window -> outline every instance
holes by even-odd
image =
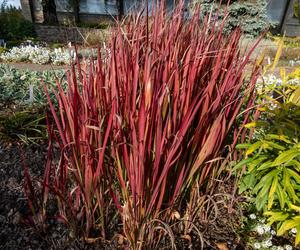
[[[81,0],[80,3],[80,13],[95,14],[114,15],[118,15],[117,1],[115,0]]]
[[[59,12],[69,12],[73,10],[72,6],[71,5],[70,0],[55,0],[56,10]]]

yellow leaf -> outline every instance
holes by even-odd
[[[248,156],[254,152],[256,150],[263,144],[261,143],[263,142],[259,141],[255,143],[250,146],[246,152],[246,156]]]
[[[275,176],[273,179],[271,187],[269,192],[268,203],[268,209],[271,209],[273,204],[274,198],[274,194],[277,188],[278,180],[278,176]]]
[[[278,45],[277,53],[276,53],[273,64],[271,70],[272,71],[274,71],[279,61],[280,57],[281,56],[284,45],[284,36],[283,38],[279,40]]]
[[[256,127],[257,123],[258,122],[250,122],[252,123],[245,124],[244,127],[247,128],[251,128]]]
[[[300,85],[295,91],[292,96],[293,96],[292,101],[292,103],[297,104],[295,105],[300,105]]]
[[[266,111],[266,108],[264,107],[259,107],[258,110],[261,111]]]
[[[297,229],[297,233],[295,239],[295,245],[297,246],[300,242],[300,226],[297,226],[296,229]]]
[[[278,231],[278,236],[282,236],[285,232],[297,226],[299,226],[300,223],[299,218],[295,217],[294,219],[285,221],[283,222]]]
[[[265,54],[263,52],[262,54],[256,62],[256,65],[259,66],[262,64],[265,58]]]
[[[299,212],[300,212],[300,207],[292,204],[290,204],[290,208]]]
[[[286,71],[285,68],[280,68],[280,75],[283,82],[284,83],[286,83],[286,79],[287,79],[286,75]]]

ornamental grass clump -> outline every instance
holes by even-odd
[[[242,55],[239,48],[241,33],[238,29],[227,35],[223,35],[222,28],[226,20],[220,26],[208,16],[201,21],[197,10],[191,20],[184,20],[182,1],[172,15],[166,13],[162,3],[150,18],[142,14],[131,16],[123,23],[119,23],[114,31],[107,46],[106,57],[102,59],[99,49],[97,64],[92,60],[72,67],[68,74],[69,87],[65,93],[59,83],[54,91],[60,107],[56,110],[49,99],[51,114],[49,120],[50,145],[58,144],[60,148],[60,160],[57,165],[49,156],[45,176],[42,204],[46,203],[49,191],[57,197],[60,218],[78,234],[87,239],[93,236],[105,237],[109,230],[109,224],[116,213],[122,224],[123,234],[132,249],[137,249],[157,243],[163,234],[168,234],[175,249],[175,244],[172,232],[165,222],[171,223],[171,214],[174,208],[180,212],[188,201],[191,188],[196,183],[201,187],[209,182],[214,159],[224,154],[224,145],[231,144],[233,148],[237,142],[243,128],[236,120],[243,106],[247,108],[240,123],[247,124],[255,93],[255,85],[259,68],[255,66],[246,81],[244,70],[249,61],[250,54]]]

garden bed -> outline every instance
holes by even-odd
[[[39,249],[67,250],[76,249],[125,249],[116,232],[110,232],[114,238],[106,241],[99,240],[94,244],[85,243],[81,240],[71,238],[69,230],[62,224],[58,223],[53,220],[50,224],[46,234],[42,235],[24,223],[24,219],[30,211],[25,197],[23,191],[24,185],[23,164],[27,165],[34,180],[42,179],[44,170],[45,160],[47,153],[47,144],[29,145],[25,145],[20,142],[14,141],[8,141],[0,143],[0,197],[1,201],[0,206],[0,248],[9,250],[12,249],[30,249],[34,250]],[[236,234],[235,230],[241,226],[239,220],[242,215],[239,207],[234,207],[230,213],[226,207],[229,203],[219,206],[218,216],[214,222],[205,222],[201,225],[197,225],[204,233],[206,245],[205,249],[241,249],[246,249],[245,242]],[[190,249],[188,239],[185,239],[178,235],[176,241],[178,249]],[[230,181],[227,185],[223,185],[218,192],[228,195],[232,192],[233,185],[234,183]],[[193,249],[198,249],[197,244],[198,240],[196,236],[193,240]],[[162,246],[158,249],[170,249],[167,244]],[[51,208],[55,213],[55,206]],[[212,217],[216,216],[211,214]]]
[[[276,70],[284,42],[279,40],[279,48],[264,66],[264,57],[253,57],[256,43],[248,51],[242,51],[240,44],[242,33],[237,29],[227,34],[217,19],[208,18],[199,23],[198,13],[187,23],[181,18],[184,12],[183,4],[170,17],[164,12],[154,14],[150,19],[141,15],[137,22],[134,16],[112,33],[103,58],[93,56],[94,61],[77,58],[65,70],[51,71],[17,70],[6,65],[0,65],[0,183],[0,197],[3,201],[0,206],[0,248],[7,249],[170,249],[207,249],[227,250],[231,249],[292,250],[300,241],[300,146],[300,68],[291,74],[285,69]],[[19,48],[1,58],[13,61],[28,61],[40,63],[60,62],[61,50],[51,51],[43,47],[34,56],[30,53],[34,47],[27,47],[24,56]]]

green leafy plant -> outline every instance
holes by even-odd
[[[0,38],[4,39],[8,41],[10,40],[17,41],[15,40],[21,41],[27,38],[35,37],[36,35],[35,33],[33,24],[29,21],[25,20],[20,9],[17,9],[13,7],[3,7],[3,8],[0,12]]]
[[[299,218],[300,194],[300,123],[300,86],[289,83],[283,73],[283,78],[280,85],[268,85],[265,98],[268,102],[260,109],[262,112],[260,120],[247,124],[247,128],[255,128],[254,139],[251,143],[245,144],[241,144],[237,147],[246,149],[245,154],[245,159],[236,165],[235,168],[245,167],[243,176],[240,183],[240,193],[249,189],[254,196],[256,207],[258,211],[262,210],[265,211],[265,215],[270,216],[269,221],[270,225],[277,221],[278,235],[281,235],[292,228],[300,229]],[[296,238],[296,244],[300,243],[300,231],[299,229]]]
[[[26,144],[34,143],[38,143],[40,141],[47,139],[47,134],[45,118],[44,112],[40,110],[27,110],[12,112],[0,112],[0,139],[4,140],[9,139],[19,140]]]
[[[256,194],[256,205],[258,210],[263,209],[266,204],[268,209],[272,209],[275,197],[280,203],[281,208],[284,208],[285,203],[287,202],[286,197],[290,197],[293,202],[300,201],[295,192],[295,187],[293,183],[296,185],[300,184],[297,172],[299,171],[297,166],[300,155],[298,142],[300,129],[299,125],[300,117],[300,109],[296,106],[292,104],[286,104],[272,110],[268,109],[268,116],[267,120],[251,124],[263,130],[258,140],[256,140],[251,144],[240,144],[238,148],[247,148],[245,155],[247,158],[240,162],[237,166],[247,165],[247,171],[241,182],[240,192],[253,187],[253,193]]]

